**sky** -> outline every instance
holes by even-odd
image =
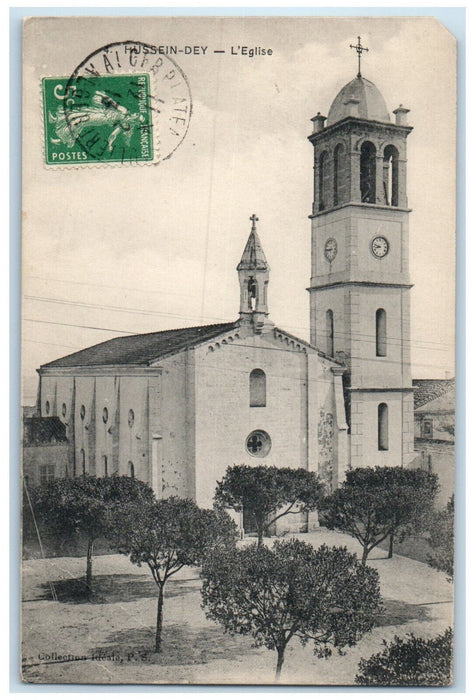
[[[455,41],[443,26],[431,18],[145,18],[34,19],[25,28],[24,78],[22,315],[23,319],[23,403],[35,403],[37,366],[123,333],[140,333],[237,319],[240,293],[236,269],[250,230],[250,214],[258,214],[258,231],[270,268],[269,315],[277,325],[302,338],[309,339],[310,222],[313,156],[307,137],[311,132],[311,118],[319,111],[326,115],[339,89],[357,74],[356,54],[349,47],[359,36],[369,51],[362,59],[362,75],[375,83],[385,98],[390,114],[400,103],[409,109],[408,123],[415,128],[408,138],[408,194],[410,213],[411,320],[413,376],[417,378],[454,376],[455,222],[455,126],[456,112]],[[205,54],[174,56],[187,77],[194,107],[187,135],[171,158],[157,165],[60,168],[44,165],[41,78],[69,76],[87,55],[105,44],[128,39],[159,45],[209,46]],[[272,48],[272,56],[231,56],[230,47]],[[213,48],[225,48],[226,54],[213,54]]]

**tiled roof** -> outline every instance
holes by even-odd
[[[412,382],[414,389],[414,408],[416,409],[437,398],[447,393],[455,388],[455,378],[450,379],[414,379]]]
[[[66,430],[65,426],[58,417],[52,416],[45,417],[36,416],[24,418],[24,433],[23,440],[25,445],[51,444],[62,443],[67,443]]]
[[[156,360],[168,355],[174,354],[194,345],[211,339],[221,334],[232,330],[238,326],[237,321],[218,324],[201,326],[170,330],[115,338],[66,356],[41,366],[41,368],[122,365],[147,366]]]

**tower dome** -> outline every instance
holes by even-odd
[[[363,119],[372,120],[382,122],[391,122],[388,110],[384,99],[376,85],[365,78],[358,76],[343,87],[334,99],[330,109],[327,122],[327,126],[336,123],[345,118],[351,116]]]

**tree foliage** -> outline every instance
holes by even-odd
[[[361,659],[359,666],[359,673],[355,679],[356,684],[370,686],[446,686],[452,683],[453,630],[449,627],[444,633],[432,639],[424,639],[410,634],[405,639],[395,636],[391,643],[383,642],[383,651],[372,655],[369,659]]]
[[[255,520],[258,537],[258,545],[262,545],[265,531],[280,518],[288,514],[304,513],[317,508],[323,493],[323,487],[317,475],[304,469],[280,468],[273,466],[261,466],[235,465],[227,468],[224,478],[216,485],[215,502],[220,506],[233,509],[239,512],[246,508],[251,512]]]
[[[127,508],[119,508],[113,516],[111,523],[111,534],[113,542],[121,552],[130,556],[131,562],[138,565],[147,564],[158,588],[157,619],[155,642],[155,651],[160,653],[162,640],[163,610],[164,589],[167,581],[185,566],[198,566],[209,551],[216,550],[220,553],[227,547],[234,547],[237,537],[236,525],[224,511],[200,509],[192,500],[171,497],[138,509],[133,504]]]
[[[420,469],[408,469],[400,467],[366,467],[348,471],[345,482],[329,496],[325,500],[321,507],[322,511],[321,522],[330,529],[336,529],[346,532],[356,538],[363,548],[362,562],[365,563],[370,551],[389,536],[397,536],[400,541],[422,529],[427,520],[439,488],[437,475]]]
[[[92,563],[94,541],[102,536],[107,536],[110,512],[112,508],[123,507],[130,503],[141,505],[153,502],[155,498],[152,489],[145,483],[127,476],[98,477],[87,475],[76,478],[67,478],[55,479],[34,489],[32,497],[32,504],[36,517],[47,524],[55,533],[78,533],[86,536],[87,542],[86,587],[92,592]]]
[[[264,646],[277,652],[276,680],[280,675],[286,647],[292,637],[298,637],[302,644],[313,641],[315,655],[322,657],[330,655],[333,647],[339,650],[346,646],[353,646],[363,634],[373,628],[377,614],[381,611],[378,574],[375,570],[361,565],[355,555],[349,553],[346,548],[322,546],[316,551],[311,545],[296,539],[276,541],[271,549],[254,545],[239,549],[232,549],[209,556],[202,568],[203,585],[202,590],[203,606],[208,617],[222,624],[227,632],[252,635],[255,646]]]
[[[444,509],[433,513],[429,526],[429,535],[428,542],[433,551],[427,556],[427,563],[437,570],[445,572],[449,580],[453,580],[454,572],[454,496],[452,495]]]

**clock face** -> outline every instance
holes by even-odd
[[[325,242],[324,249],[324,254],[326,259],[331,262],[335,259],[337,252],[337,243],[334,238],[330,238]]]
[[[382,236],[376,236],[372,241],[371,246],[371,250],[374,256],[378,258],[383,258],[389,251],[389,244],[386,238]]]

